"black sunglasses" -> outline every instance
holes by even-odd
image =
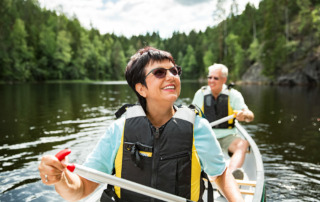
[[[209,76],[207,77],[210,81],[213,77],[214,80],[219,80],[219,77],[215,77]]]
[[[145,78],[150,74],[152,73],[156,78],[160,79],[165,77],[167,72],[167,70],[169,70],[172,75],[175,76],[180,76],[182,73],[181,67],[179,66],[174,66],[168,69],[162,67],[155,68],[150,71],[145,77]]]

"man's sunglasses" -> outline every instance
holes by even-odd
[[[209,76],[207,77],[209,80],[213,79],[218,81],[219,79],[219,77],[215,77]]]
[[[169,70],[172,75],[175,76],[180,76],[182,73],[181,67],[179,66],[174,66],[168,69],[164,68],[160,67],[152,69],[145,77],[145,78],[150,74],[152,73],[156,78],[160,79],[165,77],[167,72],[167,70]]]

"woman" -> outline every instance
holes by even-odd
[[[181,68],[176,65],[170,53],[150,47],[145,47],[132,56],[126,68],[125,76],[129,85],[137,95],[140,105],[127,107],[125,115],[115,121],[108,129],[86,161],[84,165],[109,174],[113,173],[117,176],[149,186],[196,201],[201,200],[203,190],[201,186],[201,170],[205,171],[216,183],[229,201],[243,201],[235,180],[226,167],[220,147],[212,131],[208,121],[196,115],[194,111],[185,107],[181,108],[175,107],[174,103],[180,95],[180,82]],[[64,198],[68,200],[78,200],[87,196],[95,190],[99,184],[88,180],[66,170],[66,164],[58,161],[56,157],[48,155],[43,157],[39,166],[40,175],[43,182],[48,185],[54,184],[57,192]],[[115,197],[125,201],[153,201],[151,198],[116,187],[110,187],[103,198]]]

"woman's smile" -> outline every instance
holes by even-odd
[[[166,86],[162,89],[165,90],[175,90],[175,86],[172,84]]]

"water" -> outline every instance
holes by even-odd
[[[64,148],[71,148],[72,152],[69,161],[81,164],[110,123],[115,119],[114,112],[125,103],[132,103],[136,101],[134,94],[126,83],[115,83],[101,83],[43,84],[28,84],[0,85],[0,185],[0,201],[63,201],[62,197],[55,193],[53,186],[46,186],[41,183],[37,167],[41,156],[47,154],[54,154]],[[320,141],[320,88],[297,87],[255,86],[236,86],[242,92],[250,109],[255,112],[255,121],[244,125],[257,144],[263,157],[266,183],[266,193],[268,201],[319,201],[320,195],[320,155],[317,154]],[[197,83],[183,83],[181,95],[177,104],[191,104],[194,93],[201,85]]]

